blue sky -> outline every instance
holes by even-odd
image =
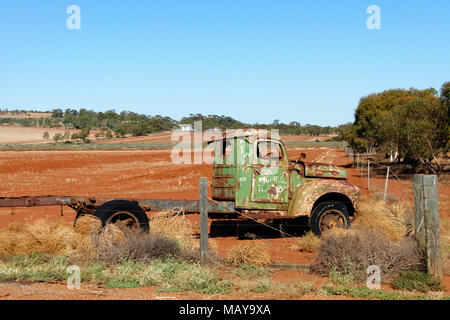
[[[177,119],[192,113],[228,115],[248,123],[270,123],[275,119],[285,122],[298,121],[303,124],[336,125],[353,121],[353,114],[360,98],[368,94],[392,88],[439,88],[446,81],[450,81],[450,1],[378,0],[307,1],[295,0],[217,0],[201,1],[179,0],[119,1],[111,0],[31,1],[16,0],[0,2],[0,108],[25,108],[43,110],[55,108],[86,108],[102,111],[109,109],[134,111],[151,115],[159,114]],[[366,27],[367,7],[374,4],[381,8],[381,30],[370,30]],[[74,4],[81,8],[81,30],[66,29],[67,7]]]

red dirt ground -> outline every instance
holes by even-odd
[[[125,150],[123,151],[4,151],[0,153],[0,196],[45,195],[70,195],[83,196],[170,199],[198,199],[198,179],[202,176],[212,178],[211,165],[176,165],[171,163],[171,150]],[[303,253],[290,249],[296,238],[269,238],[257,240],[269,243],[273,262],[310,264],[314,258],[313,254]],[[60,207],[42,207],[40,208],[16,208],[13,216],[9,208],[0,209],[0,229],[6,227],[11,221],[26,220],[35,220],[39,218],[60,219]],[[350,161],[341,149],[322,147],[313,148],[293,148],[288,150],[290,158],[295,159],[304,151],[307,155],[307,161],[317,161],[339,165],[349,165]],[[131,291],[134,298],[156,297],[152,289],[121,290],[120,294],[110,290],[102,290],[107,295],[86,294],[85,299],[116,299],[122,294],[127,298],[126,292]],[[388,191],[398,198],[412,201],[411,181],[399,181],[391,178]],[[213,237],[218,245],[219,254],[223,255],[239,241],[235,235]],[[300,271],[275,271],[273,277],[276,281],[289,281],[293,278],[309,279],[313,276]],[[448,199],[450,188],[440,183],[441,216],[449,216]],[[367,195],[367,182],[365,177],[361,178],[360,173],[351,168],[349,172],[349,180],[361,188],[363,193]],[[371,178],[372,193],[384,189],[384,176]],[[76,214],[69,208],[65,208],[63,220],[72,222]],[[262,294],[244,298],[280,298]],[[35,286],[36,294],[33,298],[41,297],[40,292],[42,284]],[[184,294],[165,294],[179,298],[188,298]],[[51,286],[57,292],[61,286],[56,284]],[[199,295],[190,294],[189,298],[203,298]],[[197,216],[190,216],[193,222],[199,221]],[[166,136],[159,135],[158,139],[165,140]],[[326,278],[317,278],[320,283]],[[21,298],[19,294],[10,297]],[[0,284],[0,299],[2,290]],[[61,293],[60,298],[66,297]],[[448,285],[449,279],[445,278]]]

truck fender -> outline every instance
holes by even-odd
[[[358,187],[355,186],[344,180],[313,180],[305,183],[298,187],[294,192],[292,198],[289,203],[288,212],[288,216],[298,217],[299,216],[310,216],[315,205],[323,201],[334,200],[345,203],[351,215],[358,211],[357,204],[361,193]]]

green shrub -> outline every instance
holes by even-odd
[[[250,291],[256,293],[263,293],[269,291],[272,285],[272,283],[270,279],[262,279],[257,282],[256,285],[250,288]]]
[[[243,264],[238,268],[233,271],[234,274],[241,277],[253,279],[252,278],[260,277],[269,275],[269,270],[265,268],[261,267],[257,267],[253,265],[247,264]]]
[[[430,275],[424,272],[416,271],[410,271],[408,272],[403,272],[401,273],[393,279],[392,284],[395,289],[400,290],[414,291],[414,290],[423,292],[434,291],[440,291],[444,290],[441,281]]]
[[[112,281],[107,284],[106,284],[105,288],[119,288],[123,289],[128,288],[140,288],[139,283],[131,281]]]

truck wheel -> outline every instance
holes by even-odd
[[[347,208],[343,203],[336,201],[327,201],[319,204],[314,208],[310,218],[309,223],[311,229],[315,234],[320,236],[324,232],[331,229],[336,228],[343,228],[350,229],[350,221],[349,214]]]
[[[97,217],[102,221],[102,225],[104,226],[109,223],[126,222],[126,226],[133,227],[138,227],[145,231],[149,231],[149,221],[147,216],[143,209],[136,203],[124,200],[114,200],[103,204],[97,208],[94,214]]]

